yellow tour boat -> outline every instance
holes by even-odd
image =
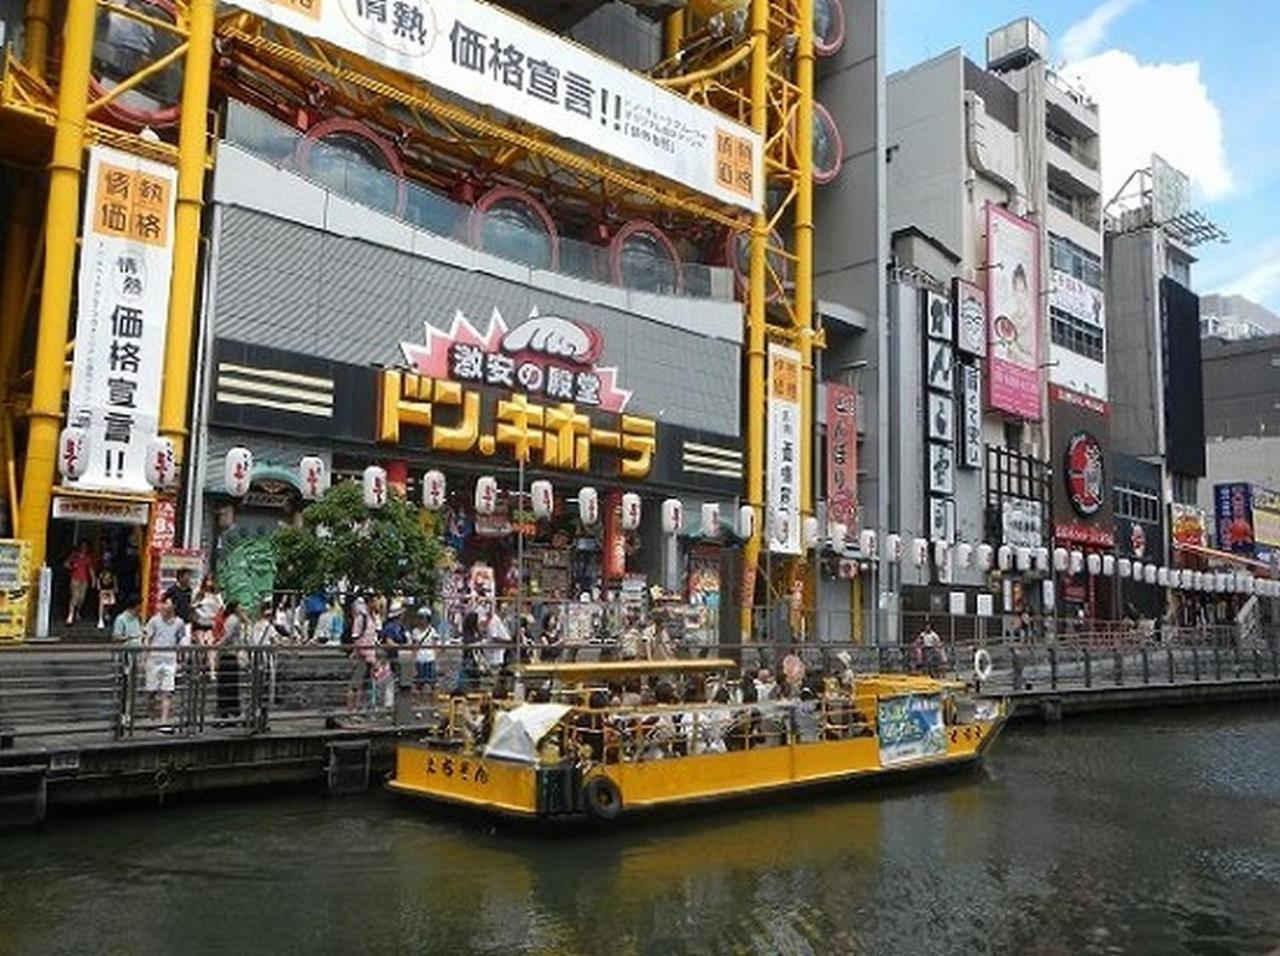
[[[964,684],[911,675],[845,675],[761,695],[753,678],[733,679],[740,665],[729,659],[525,664],[514,670],[519,702],[479,694],[453,700],[441,708],[441,730],[430,738],[399,744],[389,790],[438,804],[532,821],[606,821],[665,808],[774,795],[824,785],[836,789],[913,772],[953,769],[977,764],[1001,729],[1008,709],[1002,699],[972,697]]]

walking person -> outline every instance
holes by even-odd
[[[113,613],[117,602],[117,579],[113,569],[111,555],[104,552],[101,566],[97,577],[98,599],[98,629],[106,629],[109,616]]]
[[[169,586],[163,594],[163,598],[170,601],[173,606],[175,616],[189,627],[193,618],[193,601],[194,597],[191,584],[191,571],[187,568],[180,568],[177,573],[175,583]]]
[[[413,628],[411,640],[415,648],[414,702],[420,704],[434,698],[436,679],[436,665],[437,647],[440,639],[433,620],[433,612],[428,608],[422,608],[417,626]]]
[[[118,654],[123,684],[123,722],[125,727],[131,726],[133,717],[139,653],[137,649],[142,645],[144,630],[141,614],[141,599],[131,595],[124,600],[124,608],[116,617],[112,626],[112,636],[119,648]]]
[[[376,662],[376,650],[378,629],[375,616],[369,609],[365,599],[361,597],[353,601],[351,617],[351,670],[347,691],[347,710],[354,713],[361,708],[363,691],[369,684],[373,666]]]
[[[90,586],[96,586],[97,576],[97,569],[90,542],[86,540],[80,542],[76,549],[69,555],[64,564],[69,576],[70,592],[66,624],[71,625],[78,619]]]
[[[148,620],[143,632],[143,644],[146,648],[145,689],[150,696],[152,716],[159,719],[161,732],[173,732],[169,723],[176,680],[178,648],[188,643],[187,626],[176,614],[173,601],[168,598],[162,598],[158,612]]]
[[[232,599],[224,606],[221,632],[216,636],[217,671],[216,716],[219,721],[229,721],[239,719],[240,713],[241,657],[244,652],[246,621],[238,601]]]
[[[259,608],[259,615],[250,628],[248,643],[252,649],[251,653],[255,658],[251,665],[255,668],[261,667],[262,661],[266,661],[268,677],[266,700],[270,701],[274,699],[276,676],[276,665],[273,645],[279,643],[274,618],[272,602],[269,597],[263,599]]]
[[[209,648],[204,661],[206,672],[216,681],[217,658],[215,626],[224,607],[223,595],[219,589],[214,574],[207,574],[203,579],[193,598],[192,616],[192,639],[194,644]]]

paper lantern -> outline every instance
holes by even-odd
[[[890,533],[885,536],[885,557],[888,562],[896,562],[900,560],[903,555],[903,544],[901,535],[895,533]]]
[[[540,520],[551,517],[554,511],[554,493],[552,483],[548,480],[541,479],[531,482],[529,492],[530,506],[536,518]]]
[[[665,533],[674,535],[679,533],[683,527],[683,504],[679,498],[669,498],[663,501],[661,509],[662,528]]]
[[[1069,555],[1069,572],[1074,575],[1079,573],[1083,570],[1084,564],[1084,556],[1082,552],[1078,550],[1072,550]]]
[[[992,546],[984,542],[979,544],[976,549],[975,559],[978,569],[984,571],[990,571],[993,565],[994,550]]]
[[[176,453],[173,443],[169,438],[157,436],[148,441],[144,461],[144,475],[147,481],[153,488],[160,489],[168,488],[176,484],[177,474]]]
[[[806,550],[810,550],[818,546],[821,542],[820,536],[819,523],[816,517],[811,515],[804,517],[801,525],[802,537],[802,547]]]
[[[422,481],[422,503],[425,508],[434,511],[440,510],[444,506],[447,496],[447,482],[444,474],[438,470],[433,469],[424,473]]]
[[[701,506],[700,512],[701,522],[701,533],[703,537],[717,537],[720,533],[720,504],[713,502],[704,502]]]
[[[1001,571],[1007,571],[1011,569],[1013,562],[1013,549],[1008,545],[1001,545],[997,552],[997,565]]]
[[[584,526],[591,527],[595,526],[599,520],[599,500],[597,490],[592,487],[584,487],[579,491],[577,499],[579,520]]]
[[[372,509],[379,509],[386,504],[388,493],[386,470],[379,466],[371,465],[364,469],[362,476],[362,493],[365,506]]]
[[[1028,571],[1032,568],[1033,552],[1030,547],[1022,546],[1017,546],[1014,550],[1014,557],[1017,570],[1024,572]]]
[[[479,515],[492,515],[496,509],[498,494],[498,485],[495,477],[486,475],[477,477],[474,490],[474,510]]]
[[[1157,579],[1157,566],[1152,563],[1148,563],[1143,566],[1143,581],[1148,584],[1155,584]]]
[[[639,528],[641,520],[641,499],[638,493],[628,492],[622,495],[620,506],[620,523],[623,531],[634,531]]]
[[[973,546],[967,542],[961,542],[955,545],[954,556],[956,566],[962,568],[971,568],[973,561]]]
[[[253,465],[253,456],[250,450],[242,446],[232,447],[225,455],[224,480],[226,492],[233,497],[242,498],[249,490]]]
[[[950,546],[945,540],[935,540],[933,543],[934,559],[935,565],[940,568],[945,567],[947,563]]]
[[[1086,559],[1086,566],[1089,574],[1093,576],[1100,574],[1102,566],[1102,556],[1096,553],[1089,553]]]
[[[1036,547],[1033,551],[1033,558],[1035,570],[1042,573],[1049,571],[1050,556],[1049,549],[1045,547]]]
[[[1168,580],[1169,572],[1167,567],[1161,566],[1157,568],[1156,577],[1156,583],[1162,587],[1167,587],[1169,582]]]
[[[859,536],[859,549],[863,556],[873,558],[877,556],[877,536],[875,531],[870,529],[864,529]]]
[[[1120,557],[1117,562],[1117,574],[1122,579],[1130,577],[1131,573],[1131,562],[1129,558]]]
[[[59,437],[58,471],[65,480],[75,480],[82,476],[87,466],[87,451],[88,439],[86,430],[75,426],[68,426],[62,430]]]
[[[299,466],[299,480],[302,497],[307,500],[315,500],[323,496],[329,486],[329,477],[328,470],[323,459],[317,456],[305,456],[300,459]]]
[[[1056,547],[1053,552],[1053,559],[1054,569],[1059,572],[1064,572],[1068,570],[1070,559],[1070,555],[1067,549],[1062,547]]]
[[[749,505],[743,505],[739,507],[738,514],[737,530],[738,536],[744,540],[750,539],[754,536],[756,524],[756,513],[754,508]]]
[[[1246,574],[1244,581],[1245,589],[1245,593],[1249,595],[1254,595],[1256,588],[1256,582],[1252,575]]]
[[[1102,573],[1107,576],[1113,576],[1116,572],[1116,558],[1112,555],[1108,554],[1102,556]]]

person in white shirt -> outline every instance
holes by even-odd
[[[161,602],[159,611],[148,620],[143,633],[143,645],[149,649],[146,658],[145,689],[150,696],[153,712],[165,726],[160,729],[166,730],[171,710],[177,670],[177,648],[188,643],[186,623],[176,616],[173,601],[165,597]]]
[[[411,643],[416,647],[414,656],[415,666],[414,691],[415,700],[420,703],[425,695],[429,698],[434,696],[436,680],[436,661],[439,636],[434,624],[432,611],[428,608],[424,608],[418,621],[411,634]]]
[[[491,646],[486,651],[490,671],[495,673],[502,669],[506,661],[507,648],[502,646],[511,644],[511,635],[495,604],[490,611],[486,628],[486,640]]]

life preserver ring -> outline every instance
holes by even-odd
[[[583,802],[587,813],[594,818],[604,821],[612,821],[618,817],[622,809],[622,797],[620,789],[611,778],[603,774],[598,774],[588,779],[583,787]]]
[[[984,681],[988,679],[992,670],[992,660],[988,651],[984,648],[979,648],[974,652],[973,669],[976,677],[980,680]]]

